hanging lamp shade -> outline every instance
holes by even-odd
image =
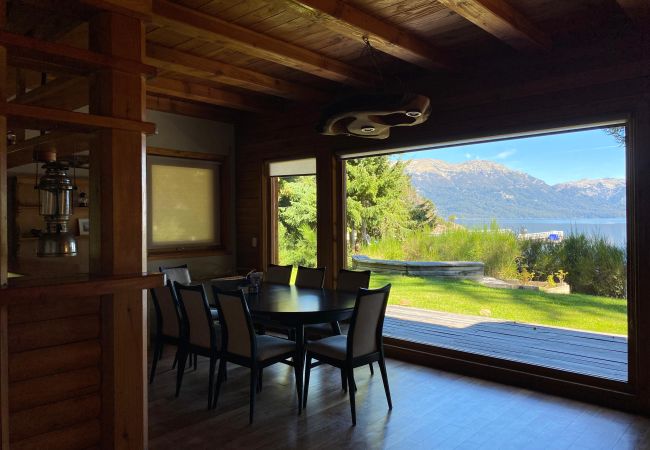
[[[408,93],[389,93],[380,92],[376,93],[355,94],[344,97],[324,108],[318,127],[319,133],[326,135],[344,135],[375,139],[388,139],[392,127],[414,126],[425,122],[429,117],[431,110],[430,100],[426,96]]]

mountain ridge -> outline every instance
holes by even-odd
[[[459,163],[451,163],[435,159],[410,160],[406,169],[418,194],[431,200],[436,206],[440,215],[474,219],[485,218],[598,218],[625,217],[625,180],[615,178],[583,179],[551,185],[527,173],[511,169],[504,165],[493,161],[479,160],[472,160]]]

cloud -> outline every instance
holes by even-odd
[[[464,155],[466,159],[470,159],[472,158],[472,154],[470,153],[465,153],[465,155]]]
[[[495,159],[506,159],[511,156],[515,154],[518,151],[515,149],[510,149],[498,153],[498,154],[493,157]]]

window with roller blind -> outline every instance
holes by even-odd
[[[148,249],[153,250],[181,251],[186,249],[209,248],[218,248],[222,246],[221,227],[221,204],[222,178],[221,174],[222,162],[155,156],[148,156]]]

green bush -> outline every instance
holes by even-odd
[[[555,243],[528,241],[521,241],[522,253],[520,264],[536,274],[536,279],[544,280],[549,276],[555,276],[557,271],[561,269],[567,272],[566,282],[570,284],[574,292],[618,298],[626,298],[626,255],[624,250],[609,243],[604,237],[597,235],[588,236],[584,234],[573,233],[569,235],[560,243]]]
[[[485,265],[485,275],[506,278],[514,278],[517,273],[516,260],[520,253],[516,236],[512,233],[500,230],[494,222],[490,227],[477,230],[470,230],[463,228],[453,228],[440,233],[433,233],[430,227],[412,231],[401,239],[386,237],[361,248],[359,252],[372,258],[417,261],[482,261]]]

